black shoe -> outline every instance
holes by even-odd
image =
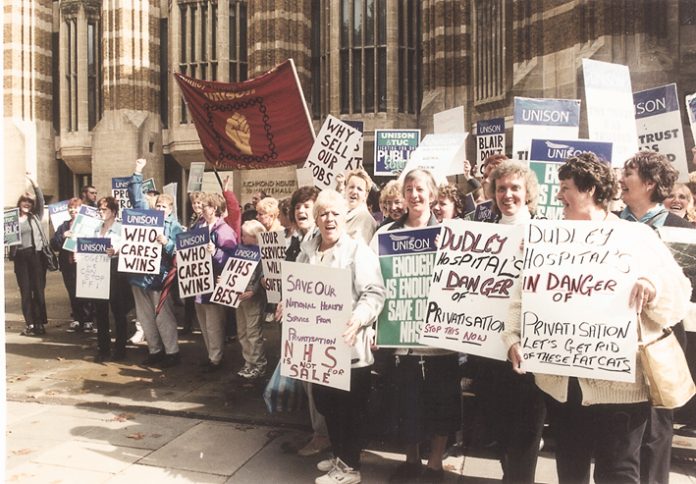
[[[34,336],[38,335],[36,327],[33,325],[27,325],[24,329],[20,334],[20,335],[25,336]]]
[[[114,361],[122,361],[126,359],[126,352],[125,348],[121,349],[115,350],[112,356],[111,360]]]
[[[444,481],[444,470],[442,469],[436,470],[429,467],[425,467],[418,480],[419,483],[426,484],[440,483]]]
[[[95,363],[102,363],[110,360],[110,353],[104,353],[100,352],[95,355],[94,360]]]
[[[35,328],[35,334],[38,335],[43,335],[46,333],[45,326],[42,324],[37,324]]]
[[[183,325],[181,331],[179,331],[179,335],[186,335],[191,333],[192,331],[192,325],[188,324],[184,324],[186,325]]]
[[[423,469],[422,463],[418,462],[416,463],[404,462],[399,465],[389,479],[389,482],[397,483],[408,482],[416,482],[420,475]]]
[[[161,352],[153,353],[149,353],[147,357],[143,360],[142,364],[148,366],[154,365],[160,362],[164,359],[165,355],[163,351],[159,351]]]
[[[674,434],[677,435],[690,438],[696,438],[696,425],[691,424],[687,424],[678,429],[674,429]]]
[[[175,366],[180,363],[180,352],[170,354],[166,354],[162,360],[159,366],[162,368],[167,368]]]
[[[207,365],[203,368],[203,372],[206,373],[211,373],[216,371],[220,369],[222,365],[222,363],[213,363],[212,361],[208,361]]]

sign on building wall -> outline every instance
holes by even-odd
[[[292,193],[298,188],[297,182],[296,167],[289,166],[264,170],[243,170],[237,173],[241,180],[241,184],[240,203],[243,205],[251,201],[253,194],[261,190],[268,196],[281,200],[292,195]]]

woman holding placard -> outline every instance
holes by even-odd
[[[170,270],[175,270],[172,263],[174,254],[176,235],[184,231],[174,214],[174,200],[169,194],[162,194],[156,198],[155,209],[163,212],[165,221],[163,233],[157,237],[157,242],[162,245],[162,255],[159,274],[131,274],[128,279],[133,293],[137,317],[143,328],[148,348],[148,355],[142,364],[148,366],[158,364],[162,367],[172,367],[180,362],[177,328],[171,296],[166,297],[160,302],[165,279]],[[133,207],[137,209],[149,209],[149,205],[144,199],[142,192],[142,171],[147,163],[145,159],[138,159],[128,190]]]
[[[121,225],[116,219],[120,204],[111,196],[101,198],[97,203],[98,211],[103,223],[94,233],[94,237],[107,238],[111,240],[111,247],[107,249],[107,255],[111,257],[110,278],[110,291],[108,299],[93,301],[97,326],[98,352],[95,357],[95,362],[99,363],[107,360],[120,361],[126,357],[127,323],[126,315],[128,303],[125,297],[129,288],[124,273],[118,272],[118,258],[117,254],[121,244]],[[115,351],[111,354],[111,343],[109,317],[109,306],[114,317],[116,338],[115,343]]]
[[[397,409],[400,436],[406,446],[406,461],[397,468],[391,479],[396,482],[421,477],[425,482],[440,481],[445,477],[442,462],[449,434],[460,426],[460,376],[457,353],[439,348],[418,346],[411,348],[396,348],[395,353],[395,381],[398,392]],[[414,169],[407,173],[403,180],[402,191],[407,213],[399,220],[383,226],[375,234],[371,245],[376,251],[377,243],[377,234],[400,229],[415,229],[438,225],[438,220],[430,209],[438,197],[438,187],[432,174],[428,170]],[[425,470],[421,464],[420,445],[425,439],[430,439],[430,452]]]
[[[325,417],[335,458],[320,462],[317,468],[328,473],[314,480],[318,484],[355,484],[360,482],[360,454],[362,446],[362,428],[365,423],[368,399],[371,386],[370,375],[374,359],[370,348],[373,341],[374,332],[371,327],[382,309],[386,293],[377,257],[362,240],[352,239],[346,231],[347,202],[336,190],[326,189],[319,194],[313,207],[313,215],[320,234],[303,243],[297,261],[322,266],[351,269],[353,305],[351,319],[347,321],[343,339],[351,348],[351,369],[350,392],[321,385],[312,385],[317,408]]]
[[[196,229],[209,231],[210,241],[207,249],[211,255],[215,280],[220,275],[228,258],[232,253],[237,244],[237,239],[233,229],[221,218],[226,209],[225,202],[221,195],[214,193],[205,193],[202,199],[202,215]],[[221,367],[225,340],[226,306],[210,303],[211,293],[195,296],[195,309],[208,354],[208,358],[203,363],[206,372],[217,371]]]
[[[532,375],[520,375],[513,371],[509,362],[480,357],[470,356],[468,361],[474,369],[474,390],[489,433],[498,444],[503,475],[503,482],[534,483],[536,467],[546,413],[543,393],[536,387]],[[489,173],[488,196],[492,200],[497,216],[497,223],[508,225],[524,224],[535,217],[539,191],[536,176],[527,166],[517,161],[505,160]]]
[[[589,482],[591,464],[594,457],[594,481],[600,483],[623,482],[639,482],[641,461],[640,450],[644,430],[650,414],[649,393],[641,367],[637,365],[635,383],[541,374],[534,374],[537,386],[547,394],[547,404],[552,427],[556,440],[556,464],[560,482]],[[641,246],[636,248],[651,270],[635,282],[628,302],[629,306],[639,311],[645,338],[650,339],[660,335],[662,329],[681,319],[685,313],[691,290],[689,283],[665,246],[656,240],[641,241]],[[616,178],[609,165],[602,162],[592,153],[583,153],[568,160],[559,169],[560,190],[557,197],[564,207],[566,220],[615,221],[619,218],[608,211],[608,205],[616,190]],[[516,372],[521,373],[520,322],[521,312],[512,310],[503,337],[509,349],[508,356]]]

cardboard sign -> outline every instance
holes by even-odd
[[[318,189],[334,188],[336,174],[360,167],[353,164],[354,157],[359,150],[362,154],[362,134],[357,130],[332,115],[328,115],[315,141],[304,165],[305,168],[311,168],[314,184]]]
[[[151,191],[157,191],[155,183],[154,178],[150,178],[145,180],[142,182],[142,194],[146,194]]]
[[[475,169],[478,176],[483,176],[483,163],[487,157],[496,154],[504,154],[506,138],[505,133],[505,122],[504,118],[497,118],[495,119],[485,120],[477,122],[476,151]]]
[[[4,242],[5,246],[21,245],[21,237],[19,223],[19,208],[4,210]]]
[[[519,294],[523,261],[521,248],[524,226],[469,222],[458,219],[444,220],[429,293],[424,325],[421,334],[420,342],[423,344],[505,361],[507,357],[507,349],[503,343],[501,336],[509,316],[511,295]]]
[[[128,187],[133,177],[120,177],[118,178],[112,178],[112,195],[117,201],[119,205],[119,214],[125,209],[132,209],[133,207],[128,192]]]
[[[122,224],[122,243],[118,265],[118,270],[122,272],[135,273],[159,274],[163,248],[162,244],[157,241],[158,236],[164,233],[164,212],[159,210],[147,210],[127,209],[123,211]]]
[[[296,173],[297,187],[310,186],[314,185],[311,168],[296,168]]]
[[[691,130],[693,143],[696,144],[696,93],[685,96],[686,107],[689,119]]]
[[[473,217],[473,221],[482,222],[490,222],[494,221],[497,217],[494,208],[493,204],[493,200],[487,200],[487,201],[477,204],[474,213]]]
[[[588,59],[582,59],[587,111],[589,139],[600,141],[613,142],[612,167],[622,167],[624,162],[638,150],[638,139],[634,111],[634,103],[629,70],[627,66]],[[565,139],[578,138],[574,136]]]
[[[394,174],[402,172],[412,152],[418,147],[420,140],[420,129],[406,129],[402,130],[394,129],[375,129],[374,156],[374,176],[393,176]]]
[[[677,87],[675,83],[637,92],[633,94],[636,121],[639,145],[639,149],[653,150],[664,154],[679,172],[678,182],[688,182],[688,170],[686,153],[684,149],[684,137],[682,131],[681,115],[677,93]]]
[[[352,314],[351,270],[282,261],[282,272],[285,300],[284,298],[281,352],[281,375],[313,383],[350,391],[351,348],[344,341],[342,335]]]
[[[546,139],[540,140],[532,139],[530,167],[535,174],[539,183],[539,197],[537,209],[537,214],[544,218],[551,219],[563,219],[563,204],[556,199],[560,186],[560,182],[558,178],[558,170],[567,159],[585,152],[592,152],[609,165],[612,152],[612,143],[583,140],[556,140]]]
[[[80,237],[93,237],[97,230],[102,225],[102,221],[98,214],[96,208],[84,205],[81,205],[70,229],[71,233],[71,237],[66,237],[62,248],[68,251],[76,252],[77,248],[77,239]]]
[[[228,259],[220,277],[220,282],[215,288],[211,298],[211,302],[235,308],[239,306],[239,296],[245,292],[257,266],[260,260],[259,246],[238,245],[235,250],[232,256]]]
[[[111,245],[111,240],[108,238],[83,238],[81,237],[77,239],[76,261],[76,284],[75,293],[76,297],[81,298],[108,300],[110,296],[110,273],[111,265],[110,258],[106,252]]]
[[[634,382],[637,347],[637,314],[628,305],[632,288],[639,275],[638,261],[628,250],[634,242],[642,239],[641,229],[651,230],[645,225],[622,222],[557,221],[531,220],[525,231],[525,244],[521,326],[521,352],[524,360],[522,368],[530,372],[629,382]]]
[[[207,248],[210,238],[207,226],[205,228],[177,234],[176,238],[177,260],[177,274],[180,297],[185,298],[212,292],[214,287],[214,279],[212,257]]]
[[[466,159],[465,146],[468,133],[452,133],[450,134],[432,134],[426,135],[417,148],[413,151],[399,178],[402,182],[406,174],[413,169],[421,169],[430,170],[438,184],[447,183],[447,176],[464,172],[462,160]]]
[[[56,203],[48,205],[49,218],[55,232],[66,221],[70,220],[70,215],[68,211],[68,200],[64,200]]]
[[[203,179],[205,168],[205,162],[191,162],[190,167],[189,176],[187,188],[187,193],[198,192],[202,191]]]
[[[421,327],[425,318],[427,301],[435,259],[436,248],[435,239],[440,232],[440,225],[419,229],[395,230],[378,234],[378,252],[381,270],[385,284],[386,296],[384,307],[378,318],[377,327],[377,344],[381,347],[415,347],[420,346]]]
[[[436,113],[433,115],[434,128],[434,134],[463,133],[467,131],[466,126],[464,109],[463,105]]]
[[[529,160],[532,139],[577,139],[579,134],[580,110],[580,101],[568,99],[539,99],[514,97],[514,105],[513,158],[524,161]]]
[[[284,230],[269,232],[260,232],[258,238],[263,270],[265,280],[265,287],[267,294],[267,301],[270,303],[277,303],[281,301],[281,263],[285,258],[286,247],[287,247]]]

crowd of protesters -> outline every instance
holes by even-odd
[[[696,436],[696,401],[675,412],[651,407],[640,366],[634,384],[581,378],[526,374],[521,370],[519,294],[514,296],[502,336],[509,355],[505,362],[429,347],[390,350],[374,347],[374,324],[384,304],[386,292],[376,251],[377,234],[394,230],[434,226],[465,215],[465,195],[477,203],[492,199],[497,224],[523,224],[537,217],[538,186],[536,175],[523,163],[495,154],[485,161],[478,178],[468,160],[462,182],[438,185],[430,171],[418,169],[378,187],[362,168],[341,175],[334,189],[298,188],[289,198],[279,201],[259,191],[243,208],[225,180],[220,193],[189,193],[193,215],[184,229],[174,215],[174,200],[166,194],[142,194],[144,160],[137,160],[128,190],[133,208],[163,210],[165,217],[164,231],[157,239],[164,249],[159,274],[123,274],[116,269],[121,236],[117,200],[109,196],[98,199],[95,187],[85,186],[81,197],[68,200],[69,220],[58,227],[49,242],[41,226],[44,204],[41,189],[32,182],[34,194],[24,194],[18,201],[21,244],[11,248],[26,326],[22,335],[44,335],[47,318],[44,290],[46,278],[45,245],[58,252],[63,280],[69,296],[72,319],[68,331],[98,331],[95,362],[126,360],[127,312],[133,307],[148,349],[143,365],[166,368],[180,364],[178,336],[191,330],[195,318],[199,324],[207,355],[202,364],[205,371],[219,371],[229,339],[237,336],[245,365],[236,373],[243,379],[258,380],[267,374],[268,361],[277,359],[264,344],[262,325],[269,319],[282,320],[283,306],[267,305],[260,263],[235,311],[211,302],[209,294],[183,300],[185,321],[176,321],[172,298],[162,297],[173,266],[176,235],[188,229],[207,230],[211,237],[208,246],[216,278],[238,244],[257,245],[260,232],[284,230],[287,242],[286,260],[351,270],[353,311],[342,338],[352,347],[350,392],[305,383],[313,436],[297,453],[311,457],[331,448],[334,456],[319,462],[317,484],[351,484],[360,482],[360,458],[377,360],[392,368],[387,372],[396,395],[391,412],[397,416],[398,436],[406,458],[392,476],[393,482],[440,482],[444,479],[443,460],[454,433],[462,427],[462,375],[471,376],[482,420],[501,462],[505,482],[533,482],[545,424],[551,424],[559,482],[590,482],[590,463],[594,460],[594,481],[668,483],[673,424],[682,424],[680,431]],[[626,161],[622,170],[613,170],[589,152],[568,159],[558,171],[560,186],[557,198],[563,205],[565,220],[624,220],[644,223],[654,228],[669,226],[695,228],[694,183],[677,184],[677,172],[662,154],[641,151]],[[696,371],[695,281],[689,281],[664,244],[643,247],[640,254],[655,269],[635,282],[630,302],[653,333],[671,326],[680,339],[693,375]],[[86,300],[75,297],[76,273],[74,253],[62,249],[64,240],[71,237],[71,224],[82,203],[96,207],[102,222],[93,236],[111,238],[111,292],[108,300]],[[109,309],[113,317],[116,338],[111,339]]]

